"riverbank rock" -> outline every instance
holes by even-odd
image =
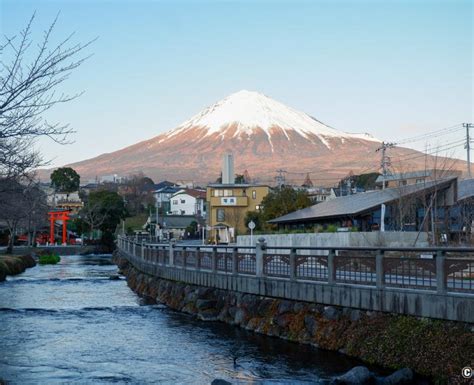
[[[28,255],[19,256],[15,255],[0,255],[0,281],[4,281],[7,275],[16,275],[24,272],[28,268],[32,267],[36,265],[36,261],[33,256],[28,254]]]
[[[335,378],[331,383],[331,385],[370,385],[374,383],[374,378],[373,374],[369,370],[369,369],[363,366],[358,366],[353,368],[344,374]]]
[[[113,260],[120,265],[131,289],[142,295],[150,295],[158,301],[173,309],[190,314],[199,319],[207,321],[217,320],[265,335],[278,337],[288,340],[328,350],[337,351],[364,361],[390,368],[411,367],[419,375],[431,377],[431,380],[444,379],[449,384],[456,384],[461,374],[457,368],[462,368],[466,357],[474,355],[472,344],[473,332],[471,324],[424,319],[414,317],[376,312],[369,312],[353,308],[330,306],[322,304],[285,300],[196,285],[164,279],[144,273],[136,269],[125,259],[123,254],[116,252]],[[359,384],[370,383],[385,384],[412,383],[409,370],[398,371],[385,378],[381,377],[374,378],[367,368],[360,368],[341,376],[333,384]]]
[[[413,381],[414,375],[413,371],[409,368],[404,368],[399,370],[384,378],[381,383],[383,385],[407,385],[412,383]]]

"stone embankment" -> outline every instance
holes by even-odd
[[[0,255],[0,281],[4,281],[7,275],[15,275],[24,272],[27,268],[35,266],[36,262],[32,255],[28,254],[26,255]]]
[[[422,319],[410,316],[405,316],[324,305],[315,303],[291,301],[187,284],[158,278],[139,272],[125,259],[115,254],[114,259],[125,276],[131,289],[141,295],[149,297],[176,310],[191,314],[204,321],[220,321],[259,333],[342,353],[361,359],[370,364],[375,364],[392,369],[411,368],[418,374],[432,378],[437,383],[462,384],[461,369],[473,364],[474,350],[474,335],[471,329],[472,325],[445,321]]]

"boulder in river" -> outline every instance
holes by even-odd
[[[231,385],[233,384],[225,380],[221,379],[214,379],[211,383],[211,385]]]
[[[385,385],[407,385],[412,383],[414,375],[413,371],[409,368],[405,368],[398,370],[383,379],[382,384]]]
[[[374,377],[367,367],[362,366],[358,366],[353,368],[344,374],[335,378],[331,383],[331,385],[369,385],[374,383]]]
[[[120,280],[120,276],[117,274],[112,274],[114,275],[110,275],[109,278],[111,280]]]

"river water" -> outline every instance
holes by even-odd
[[[146,384],[151,383],[176,384],[209,384],[214,378],[222,378],[236,384],[308,384],[320,379],[329,379],[355,366],[357,362],[342,355],[255,334],[219,322],[202,322],[159,305],[148,304],[129,289],[125,280],[110,280],[109,277],[117,272],[117,267],[111,263],[111,256],[64,256],[58,265],[37,266],[0,284],[0,377],[12,384],[89,383],[93,384],[114,383]]]

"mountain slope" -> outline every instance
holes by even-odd
[[[116,174],[123,176],[142,171],[154,179],[187,180],[203,183],[215,180],[220,172],[222,156],[225,152],[232,151],[235,157],[236,172],[242,173],[246,168],[252,177],[266,183],[271,183],[277,169],[282,168],[288,171],[287,178],[297,183],[305,177],[305,173],[310,171],[314,183],[325,185],[332,184],[338,178],[345,176],[351,171],[357,173],[378,170],[381,155],[375,151],[382,143],[368,134],[352,134],[339,131],[326,125],[306,114],[258,93],[243,90],[233,94],[209,107],[174,129],[149,140],[144,141],[114,152],[69,165],[78,171],[84,180],[104,175]],[[390,149],[395,168],[398,159],[416,157],[407,164],[400,163],[399,169],[425,168],[425,158],[416,151],[403,148]]]

